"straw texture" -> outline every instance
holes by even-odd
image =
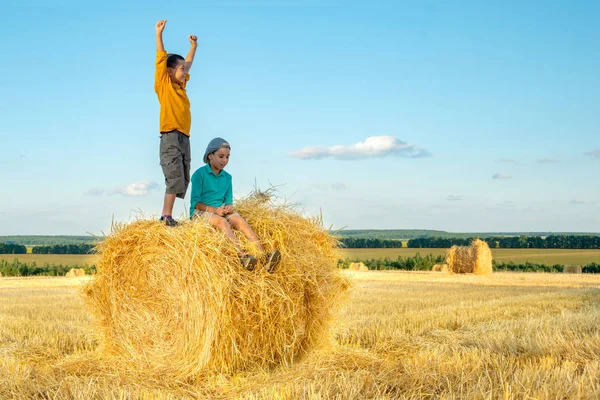
[[[362,262],[352,262],[351,264],[350,262],[348,269],[354,271],[369,271],[369,268]]]
[[[456,273],[471,273],[481,275],[491,274],[493,272],[492,265],[492,254],[486,242],[479,239],[472,240],[471,246],[452,246],[447,253],[446,262],[450,271]]]
[[[328,343],[330,324],[350,285],[337,269],[337,242],[323,227],[319,218],[305,218],[286,205],[275,206],[267,194],[259,193],[237,203],[234,209],[250,223],[266,252],[278,248],[282,254],[282,260],[274,274],[268,274],[260,263],[255,271],[249,272],[242,268],[232,243],[202,219],[182,223],[177,227],[167,227],[159,222],[142,220],[126,225],[115,225],[113,231],[97,249],[99,256],[98,273],[84,290],[87,305],[95,320],[100,346],[100,353],[143,375],[180,380],[193,378],[207,372],[232,372],[253,368],[265,368],[294,362],[312,349]],[[258,256],[255,249],[240,235],[241,240],[246,250]]]
[[[563,273],[581,274],[582,272],[582,267],[579,265],[565,265],[563,268]]]
[[[432,266],[432,271],[437,272],[449,272],[449,269],[447,264],[436,264]]]
[[[71,268],[66,274],[65,276],[68,277],[76,277],[85,276],[85,270],[82,268]]]

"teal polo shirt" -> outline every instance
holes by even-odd
[[[219,207],[224,204],[232,204],[232,176],[224,170],[221,170],[218,175],[214,173],[208,164],[196,170],[191,179],[192,188],[191,191],[190,217],[193,217],[196,204],[199,202],[212,207]]]

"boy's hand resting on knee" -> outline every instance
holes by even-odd
[[[220,207],[214,209],[214,213],[220,216],[224,216],[228,214],[226,211],[224,206],[220,206]]]
[[[230,204],[226,204],[228,205],[224,205],[223,207],[225,210],[227,215],[228,214],[233,213],[234,210],[232,205]]]

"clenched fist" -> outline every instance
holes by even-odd
[[[158,33],[162,33],[165,27],[167,20],[161,20],[156,23],[156,32]]]

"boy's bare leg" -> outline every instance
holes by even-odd
[[[172,216],[172,213],[176,197],[176,194],[165,194],[164,199],[162,214],[162,216],[164,216],[168,215]]]
[[[234,215],[230,217],[229,222],[233,228],[241,231],[249,241],[253,242],[257,248],[262,254],[263,250],[256,235],[244,218],[238,215]]]
[[[238,239],[232,231],[230,223],[224,218],[215,214],[212,214],[208,222],[214,227],[218,229],[224,233],[229,239],[233,241],[236,248],[239,254],[243,254],[242,248],[240,243]]]

